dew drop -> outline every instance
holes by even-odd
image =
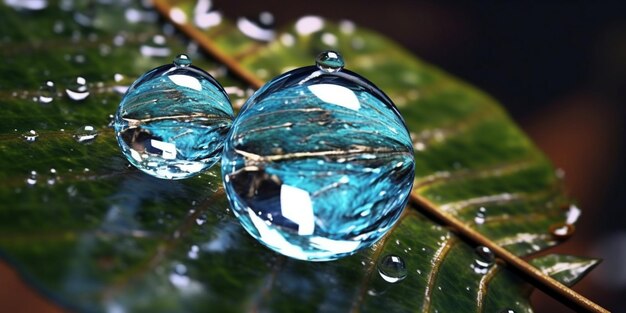
[[[200,251],[199,247],[196,245],[192,245],[189,251],[188,252],[188,257],[191,259],[198,259],[199,255],[199,251]]]
[[[515,311],[514,310],[509,308],[506,308],[501,310],[497,313],[515,313]]]
[[[53,81],[47,80],[39,89],[39,93],[37,97],[37,101],[41,103],[47,104],[52,102],[56,94],[56,89],[55,85]]]
[[[79,76],[69,87],[65,89],[65,91],[69,98],[76,101],[81,101],[85,99],[90,95],[86,80],[85,78]]]
[[[39,135],[35,130],[30,130],[22,134],[22,138],[26,141],[29,142],[34,142],[38,139]]]
[[[33,171],[30,172],[30,174],[26,180],[26,183],[31,186],[35,185],[37,182],[37,172],[33,170]]]
[[[75,140],[79,143],[87,143],[93,141],[98,135],[96,128],[90,125],[86,125],[81,127],[76,130],[73,136]]]
[[[191,65],[192,61],[191,60],[186,54],[181,54],[177,55],[173,62],[176,67],[186,67],[190,65]]]
[[[341,70],[345,65],[344,61],[342,57],[339,53],[332,51],[324,51],[317,56],[316,60],[316,64],[319,69],[326,72],[336,72]]]
[[[48,7],[48,0],[4,0],[4,4],[13,8],[13,9],[20,10],[26,10],[37,11],[45,9]]]
[[[170,273],[169,278],[170,282],[175,286],[180,288],[185,287],[187,287],[190,283],[190,278],[186,275],[187,271],[187,269],[185,265],[181,264],[177,264],[176,266],[175,264],[174,270]]]
[[[406,278],[408,272],[404,261],[401,257],[394,255],[385,255],[379,262],[377,266],[378,271],[381,277],[386,281],[390,283],[395,283],[400,281]]]
[[[486,274],[495,261],[495,256],[491,250],[487,247],[483,246],[478,246],[475,250],[476,258],[471,266],[476,274]]]
[[[274,29],[274,18],[272,14],[268,12],[261,12],[258,17],[259,18],[254,19],[245,17],[240,17],[237,22],[237,26],[240,31],[246,36],[256,40],[263,41],[270,41],[274,39],[276,35]]]
[[[47,180],[47,184],[49,185],[53,185],[57,183],[58,177],[56,169],[52,168],[51,168],[49,172],[50,172],[50,175],[48,179]]]
[[[207,218],[206,215],[202,214],[203,215],[198,216],[195,221],[198,226],[201,226],[207,222]]]
[[[194,9],[194,22],[196,26],[202,29],[207,29],[219,25],[222,21],[222,12],[216,11],[211,0],[198,0]]]
[[[474,220],[476,224],[481,225],[485,222],[487,216],[487,212],[486,208],[482,207],[480,207],[477,212],[475,217]]]

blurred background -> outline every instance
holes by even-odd
[[[218,9],[231,19],[240,16],[256,16],[265,10],[272,13],[279,28],[303,15],[319,15],[333,20],[348,19],[361,26],[375,30],[399,42],[418,57],[438,66],[487,92],[500,101],[518,123],[565,174],[567,189],[583,210],[583,217],[578,221],[576,234],[568,241],[549,251],[602,258],[605,262],[573,288],[611,311],[620,311],[626,304],[626,216],[623,207],[626,200],[624,154],[626,87],[626,2],[576,3],[554,1],[545,3],[509,2],[494,4],[490,2],[422,1],[399,0],[378,2],[321,0],[303,2],[267,0],[263,1],[215,1]],[[58,308],[35,295],[5,265],[0,264],[0,301],[14,312],[62,312]],[[533,295],[536,312],[571,312],[566,308],[539,291]]]

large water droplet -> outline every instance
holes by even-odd
[[[166,38],[162,35],[155,35],[152,39],[152,43],[148,44],[141,45],[140,50],[141,54],[145,56],[152,57],[165,57],[169,56],[171,52],[169,47],[166,46]]]
[[[55,85],[53,81],[48,80],[40,87],[38,96],[37,98],[38,102],[42,103],[47,104],[52,102],[56,94],[56,90]]]
[[[88,89],[87,82],[85,78],[79,76],[69,87],[65,89],[65,91],[69,98],[76,101],[80,101],[86,99],[90,94]]]
[[[385,255],[379,262],[377,268],[380,275],[384,280],[391,283],[395,283],[400,281],[406,278],[408,272],[404,261],[401,257],[394,255]]]
[[[174,60],[173,62],[176,67],[186,67],[190,65],[191,65],[192,61],[191,60],[186,54],[179,54]]]
[[[485,222],[487,215],[487,209],[483,207],[480,207],[477,212],[475,217],[474,220],[476,224],[481,225]]]
[[[39,136],[39,134],[34,130],[30,130],[22,134],[22,137],[25,141],[30,142],[35,142]]]
[[[486,274],[495,261],[495,256],[491,250],[487,247],[483,246],[478,246],[475,251],[476,258],[471,266],[477,274]]]
[[[73,136],[76,141],[80,143],[85,143],[93,141],[98,135],[98,133],[95,127],[88,125],[80,127],[76,130]]]
[[[326,72],[336,72],[341,70],[345,65],[344,61],[342,57],[339,53],[332,51],[324,51],[317,56],[316,60],[316,64],[319,69]]]

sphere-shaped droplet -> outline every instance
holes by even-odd
[[[272,80],[253,95],[242,108],[226,141],[222,161],[222,176],[231,206],[246,230],[254,237],[273,250],[294,258],[316,261],[337,259],[369,246],[382,237],[398,219],[406,203],[414,179],[414,163],[411,139],[401,116],[389,98],[370,82],[350,71],[321,71],[314,65],[286,73]]]
[[[173,62],[177,67],[185,67],[191,65],[191,59],[185,54],[179,54],[175,59]]]
[[[559,223],[556,223],[550,226],[549,229],[550,232],[555,239],[562,240],[566,239],[572,236],[575,230],[575,226],[573,224],[561,223],[563,222]]]
[[[23,139],[28,142],[34,142],[38,139],[39,135],[35,130],[30,130],[23,133],[22,136]]]
[[[316,60],[316,64],[318,68],[324,71],[329,72],[333,72],[340,71],[345,65],[343,58],[340,54],[334,51],[324,51],[317,56]]]
[[[487,217],[487,209],[483,207],[480,207],[477,211],[476,216],[475,214],[474,220],[477,225],[483,225]]]
[[[486,274],[495,261],[495,256],[492,251],[488,247],[482,246],[478,246],[475,250],[475,258],[473,263],[471,267],[472,267],[477,274]]]
[[[73,136],[76,141],[80,143],[87,143],[93,141],[98,135],[97,129],[93,126],[89,125],[86,125],[81,127],[76,130]]]
[[[69,85],[65,90],[66,93],[69,98],[75,101],[80,101],[86,99],[90,94],[86,79],[79,76],[72,82]]]
[[[386,281],[391,283],[395,283],[400,281],[406,278],[408,272],[404,261],[401,257],[394,255],[386,255],[378,262],[377,267],[379,275]]]
[[[39,89],[39,92],[37,97],[37,101],[40,103],[46,104],[51,103],[56,95],[56,89],[55,85],[53,81],[48,80],[42,84]]]
[[[174,64],[168,64],[149,71],[131,85],[122,100],[115,117],[115,129],[118,142],[125,156],[136,168],[156,177],[168,179],[180,179],[189,177],[208,169],[220,159],[224,139],[230,128],[234,113],[227,95],[222,86],[206,72],[194,66],[178,66]]]

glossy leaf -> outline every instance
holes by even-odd
[[[296,311],[431,312],[495,312],[504,308],[530,313],[529,286],[499,263],[478,274],[474,266],[475,248],[410,207],[393,231],[369,250],[335,262],[315,263],[292,260],[272,253],[249,237],[230,213],[217,169],[187,181],[168,181],[152,178],[129,166],[120,153],[111,130],[107,126],[125,87],[144,71],[170,61],[178,53],[189,52],[195,64],[210,71],[225,86],[236,106],[252,93],[218,62],[198,53],[196,43],[173,31],[173,27],[159,20],[157,12],[136,2],[47,1],[48,6],[41,11],[0,5],[0,120],[0,252],[32,285],[70,309],[93,312],[185,312]],[[415,191],[518,255],[539,251],[557,243],[550,230],[567,219],[562,207],[569,205],[551,165],[491,98],[410,55],[388,39],[347,22],[336,24],[313,17],[321,26],[306,35],[298,26],[286,26],[268,43],[246,37],[232,21],[224,18],[220,24],[200,31],[222,52],[233,56],[237,63],[264,81],[292,67],[311,64],[319,50],[334,48],[343,52],[348,68],[370,79],[389,94],[401,110],[415,138],[417,177]],[[593,260],[547,257],[533,263],[547,273],[570,283],[591,269]],[[175,9],[167,16],[193,24],[196,15],[207,13],[206,1],[158,1]],[[388,254],[404,259],[408,276],[392,285],[378,274],[377,262]],[[64,92],[81,76],[88,82],[90,93],[86,100],[74,101]],[[73,136],[75,130],[85,125],[95,126],[99,133],[95,140],[79,143]],[[42,101],[40,87],[50,79],[56,86],[52,102]],[[38,134],[33,143],[21,135],[32,130]],[[476,219],[480,207],[486,207],[484,223]],[[556,264],[569,264],[571,271],[555,269]]]

